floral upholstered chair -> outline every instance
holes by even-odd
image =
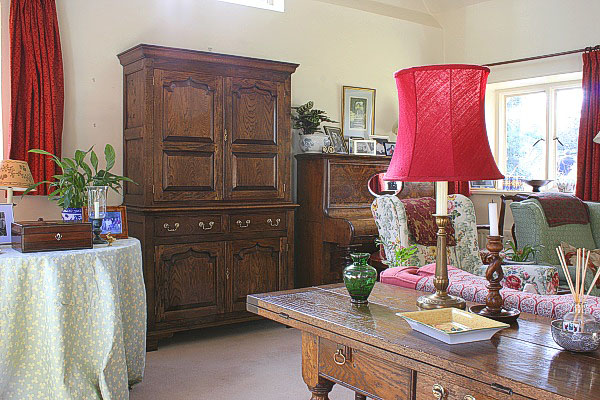
[[[417,250],[410,260],[409,265],[420,267],[436,262],[436,246],[426,246],[417,244],[408,227],[405,208],[401,200],[393,195],[386,195],[375,198],[371,208],[387,260],[395,260],[395,248],[416,245]],[[471,199],[459,194],[448,196],[448,214],[455,231],[456,246],[448,246],[447,251],[448,264],[475,275],[484,275],[485,271],[479,252],[475,212]],[[509,285],[512,289],[522,290],[526,284],[533,284],[538,294],[555,294],[558,284],[558,277],[556,267],[524,265],[511,265],[509,269],[506,265],[504,286]]]

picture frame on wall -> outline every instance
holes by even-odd
[[[342,127],[343,135],[347,137],[355,137],[365,139],[374,134],[375,124],[375,100],[376,90],[374,89],[349,86],[343,86],[342,101]]]
[[[325,133],[330,137],[331,145],[335,148],[335,153],[344,154],[348,154],[348,148],[346,144],[346,141],[343,135],[342,129],[338,127],[328,126],[323,126]]]
[[[376,146],[377,142],[374,140],[367,139],[365,140],[352,140],[353,146],[353,153],[357,155],[376,155]]]
[[[386,143],[387,143],[389,139],[387,136],[377,136],[373,135],[368,138],[376,141],[376,155],[382,156],[386,156],[385,142]]]
[[[128,238],[128,228],[127,221],[126,206],[123,205],[119,206],[106,206],[106,214],[102,226],[101,237],[104,239],[109,232],[113,238],[124,239]],[[83,207],[83,218],[84,222],[89,222],[87,207]]]
[[[12,240],[11,227],[12,229],[12,222],[14,221],[13,206],[12,204],[0,204],[0,244],[10,244]]]
[[[395,148],[396,143],[394,142],[386,142],[384,144],[386,156],[393,156],[393,155]]]

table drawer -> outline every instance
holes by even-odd
[[[375,357],[364,352],[340,345],[326,339],[319,338],[319,374],[336,379],[377,397],[388,400],[412,398],[411,393],[411,370],[402,366]]]
[[[259,231],[264,231],[283,230],[287,228],[286,219],[286,212],[270,212],[268,213],[244,214],[238,214],[230,215],[229,225],[232,232]]]
[[[224,229],[222,218],[222,215],[214,215],[191,216],[186,215],[167,217],[159,217],[155,219],[155,232],[156,236],[168,237],[172,236],[193,235],[208,235],[212,234],[223,233]]]
[[[452,378],[438,377],[435,378],[425,374],[417,373],[416,400],[433,400],[437,399],[446,400],[527,400],[527,398],[516,394],[510,394],[510,389],[499,387],[501,390],[494,389],[491,385],[488,385],[462,377],[457,376]]]

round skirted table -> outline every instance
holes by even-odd
[[[129,238],[115,241],[112,246],[103,245],[87,250],[45,252],[22,254],[8,247],[1,247],[0,262],[0,399],[129,399],[128,387],[142,380],[145,362],[146,302],[142,268],[141,246],[137,239]]]

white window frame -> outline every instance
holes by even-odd
[[[503,173],[506,173],[507,167],[507,143],[506,120],[506,98],[511,96],[542,92],[546,93],[546,130],[544,145],[546,146],[544,152],[546,160],[544,170],[544,179],[556,179],[556,168],[552,167],[556,164],[557,151],[556,150],[556,115],[554,111],[556,103],[556,92],[562,89],[581,88],[581,79],[570,79],[570,80],[528,85],[522,85],[511,87],[505,87],[494,90],[494,98],[493,102],[495,122],[493,125],[495,132],[491,132],[491,142],[496,160],[498,166]],[[477,192],[503,192],[505,190],[497,184],[495,189],[481,189],[473,188],[472,191]]]

